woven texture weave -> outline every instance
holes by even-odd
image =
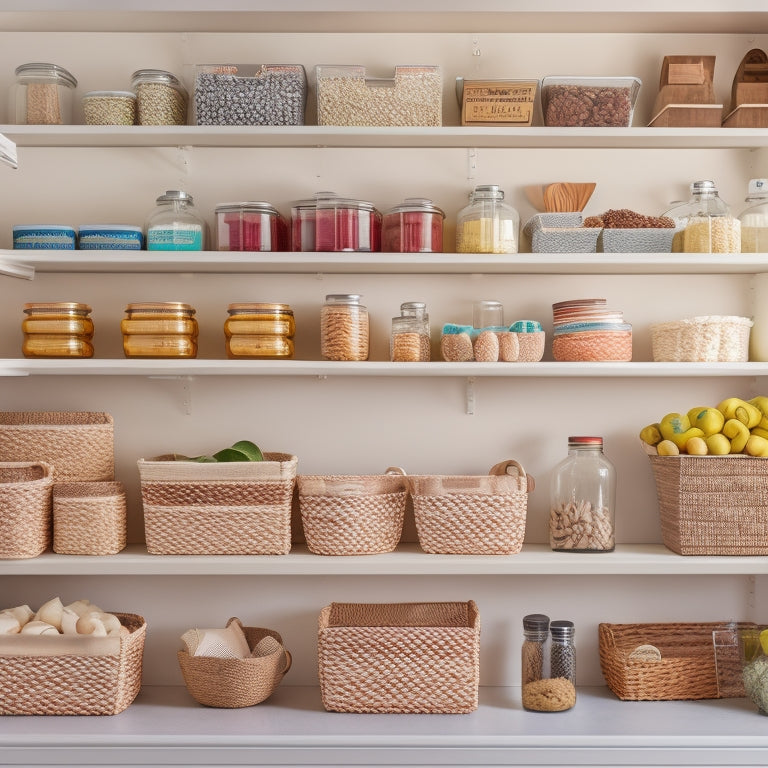
[[[702,316],[671,322],[651,325],[652,351],[654,362],[748,362],[750,332],[753,322],[750,318],[735,316]]]
[[[171,457],[161,457],[151,460],[138,460],[147,548],[149,554],[288,554],[291,544],[291,506],[298,459],[290,454],[265,452],[263,462],[200,463],[187,461],[173,461]]]
[[[768,555],[768,459],[739,454],[730,456],[649,456],[656,485],[663,541],[671,551],[684,555]]]
[[[480,618],[475,602],[458,603],[332,604],[321,610],[318,625],[318,647],[319,675],[323,706],[330,711],[369,713],[468,713],[478,707]]]
[[[0,559],[23,559],[37,557],[50,547],[52,526],[52,490],[53,486],[52,467],[42,462],[1,462],[0,467]]]
[[[554,336],[552,343],[552,353],[555,361],[564,362],[626,362],[632,360],[632,331],[581,331]]]
[[[91,412],[0,412],[0,461],[42,461],[52,465],[55,482],[76,481],[110,481],[114,479],[114,447],[113,420],[110,414]]]
[[[0,638],[0,714],[55,715],[108,715],[120,713],[131,704],[140,691],[146,623],[142,617],[134,614],[115,613],[129,633],[119,638],[115,652],[103,655],[81,654],[18,655],[19,642],[30,637],[17,635]],[[44,638],[47,648],[54,649],[57,636]],[[103,638],[108,642],[114,638]]]

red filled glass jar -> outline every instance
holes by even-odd
[[[422,198],[406,198],[402,203],[392,208],[383,215],[382,228],[382,252],[416,253],[443,252],[443,224],[446,214],[428,199]]]
[[[344,251],[363,252],[375,252],[381,250],[381,214],[370,202],[341,198],[330,192],[319,192],[310,200],[297,201],[292,207],[292,251],[340,252]]]
[[[216,249],[220,251],[251,251],[255,252],[288,251],[288,225],[284,218],[269,202],[249,202],[227,203],[219,205],[215,208],[216,236]]]

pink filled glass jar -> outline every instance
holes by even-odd
[[[422,198],[406,198],[402,203],[392,208],[383,215],[382,228],[382,252],[416,253],[443,252],[443,225],[445,213],[428,199]]]
[[[343,251],[372,252],[381,251],[381,214],[370,202],[341,198],[330,192],[319,192],[312,199],[298,201],[292,206],[291,237],[293,251],[339,252]]]
[[[288,226],[286,220],[270,203],[258,201],[220,204],[215,209],[216,239],[216,251],[288,251]]]

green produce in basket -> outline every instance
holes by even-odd
[[[180,454],[174,454],[175,461],[191,461],[201,463],[238,462],[263,461],[263,454],[259,447],[254,443],[246,440],[236,442],[231,447],[223,449],[212,455],[203,455],[195,457],[190,457]]]

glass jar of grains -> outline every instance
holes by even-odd
[[[15,68],[16,82],[11,91],[11,105],[10,114],[16,124],[40,124],[45,125],[72,124],[74,93],[77,84],[76,78],[64,68],[50,63],[26,63]]]
[[[394,362],[429,362],[431,355],[431,348],[429,319],[424,302],[407,302],[400,305],[400,316],[392,318],[392,327],[390,341],[390,360]]]
[[[23,340],[22,351],[24,356],[30,358],[63,358],[74,357],[91,358],[95,352],[92,342],[94,331],[94,325],[90,316],[91,307],[86,304],[74,302],[54,302],[50,303],[26,303],[23,310],[26,317],[22,322]]]
[[[469,205],[459,211],[457,218],[456,245],[458,253],[518,253],[519,214],[515,209],[504,202],[504,192],[496,185],[482,185],[476,187],[469,197]]]
[[[366,307],[360,304],[360,294],[333,294],[325,296],[325,302],[321,310],[321,354],[324,359],[339,361],[361,361],[369,359],[369,315]]]
[[[188,93],[177,77],[170,72],[153,69],[141,69],[134,72],[131,79],[131,86],[137,97],[137,125],[187,125],[187,115]]]
[[[124,355],[130,358],[195,358],[197,353],[198,325],[195,316],[195,309],[188,304],[179,302],[144,302],[129,304],[126,308],[126,318],[121,321]]]
[[[129,91],[90,91],[83,96],[82,105],[86,125],[134,125],[136,117],[136,95]]]
[[[293,358],[294,350],[295,321],[293,311],[289,305],[280,303],[233,303],[228,306],[228,316],[224,327],[226,342],[226,350],[228,358],[263,359]]]

